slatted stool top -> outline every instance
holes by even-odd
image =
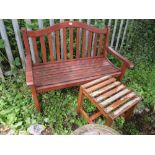
[[[108,113],[111,118],[114,119],[122,114],[130,108],[137,104],[140,100],[141,98],[134,93],[136,92],[134,92],[129,89],[123,84],[119,81],[116,81],[116,78],[114,78],[110,76],[105,76],[101,78],[90,82],[81,86],[86,95],[90,97],[88,98],[92,98],[95,103],[107,113]]]

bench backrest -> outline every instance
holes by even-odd
[[[29,39],[32,39],[32,47],[34,52],[35,58],[35,63],[37,64],[57,61],[77,59],[85,58],[90,57],[106,56],[107,52],[109,34],[110,32],[110,28],[99,29],[95,27],[88,25],[84,23],[73,21],[72,22],[68,21],[69,22],[65,22],[53,25],[44,29],[33,31],[27,31],[25,27],[22,30],[24,42],[26,50],[26,54],[30,54],[30,48]],[[61,41],[60,37],[60,33],[63,39]],[[53,41],[55,41],[55,48],[53,45]],[[54,48],[55,50],[55,55],[54,52]]]

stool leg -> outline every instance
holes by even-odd
[[[77,112],[80,113],[80,109],[82,108],[83,99],[84,99],[82,88],[80,86],[80,89],[78,99],[78,103]]]
[[[109,126],[110,128],[111,124],[112,126],[113,120],[109,119],[106,119],[105,125]]]
[[[125,114],[125,119],[128,120],[130,119],[133,114],[134,109],[136,105],[132,107],[126,112],[125,112],[124,116]]]

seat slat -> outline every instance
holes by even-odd
[[[68,60],[64,62],[64,61],[55,62],[55,63],[44,64],[34,65],[33,68],[35,70],[41,70],[39,69],[45,70],[51,68],[51,64],[53,69],[54,66],[55,67],[59,66],[59,69],[61,66],[61,68],[65,67],[74,66],[81,66],[87,64],[91,65],[92,64],[97,63],[95,62],[102,63],[102,65],[111,64],[105,59],[102,58],[104,57],[99,57],[97,58],[88,58],[87,60],[87,58],[76,60],[68,61]]]
[[[53,82],[54,80],[54,84],[56,80],[57,82],[65,80],[71,81],[69,80],[79,79],[84,77],[84,78],[86,77],[100,75],[105,75],[113,73],[117,73],[117,72],[117,71],[111,69],[107,70],[103,70],[101,69],[99,70],[90,70],[86,72],[85,70],[77,72],[76,71],[74,72],[69,72],[56,74],[50,75],[42,75],[42,77],[40,77],[36,75],[34,75],[35,79],[36,85],[46,85],[48,82],[48,84]],[[118,72],[119,75],[121,73],[119,72]],[[85,72],[85,74],[82,73]]]
[[[53,62],[54,60],[53,50],[53,46],[52,41],[51,34],[48,34],[48,42],[50,53],[50,61]]]
[[[73,28],[70,28],[70,59],[73,59]]]
[[[96,101],[99,102],[102,100],[104,100],[114,94],[115,94],[121,90],[125,88],[125,86],[124,85],[120,85],[115,88],[103,94],[102,94],[96,98]]]
[[[93,92],[94,93],[89,94],[93,97],[97,96],[115,87],[116,86],[120,85],[120,82],[118,81],[115,82],[103,88]]]
[[[59,31],[56,31],[56,47],[57,59],[59,62],[60,58],[60,40]]]
[[[102,88],[108,84],[109,84],[113,82],[117,80],[115,78],[111,78],[101,83],[95,85],[87,89],[86,91],[89,92],[89,93],[99,89]]]
[[[67,29],[63,28],[63,43],[64,55],[64,59],[67,60],[67,53],[66,40],[66,30]]]
[[[112,76],[108,75],[103,77],[90,82],[83,85],[82,86],[83,88],[87,88],[95,84],[99,84],[98,83],[106,80],[110,78]]]
[[[122,98],[117,101],[113,103],[109,106],[105,108],[105,111],[108,113],[112,111],[118,107],[126,102],[135,96],[137,95],[133,92],[132,92],[128,94],[127,95],[122,97]]]
[[[46,85],[45,85],[37,87],[37,89],[38,93],[50,91],[48,90],[54,90],[58,89],[65,88],[73,86],[77,86],[83,84],[87,82],[89,82],[98,78],[100,78],[104,76],[104,74],[98,74],[100,75],[90,76],[85,78],[75,79],[77,80],[64,81],[60,81],[62,82]],[[107,74],[113,76],[117,76],[120,74],[118,73],[110,73],[112,74]]]
[[[126,89],[123,90],[116,94],[117,95],[112,96],[104,101],[98,104],[102,107],[104,107],[108,105],[114,101],[118,99],[124,95],[130,92],[130,90],[126,88]]]
[[[51,67],[46,69],[43,69],[42,72],[39,70],[35,70],[35,74],[40,74],[40,72],[43,76],[43,74],[47,74],[52,72],[53,74],[60,72],[62,72],[71,71],[71,72],[75,70],[90,69],[95,68],[99,69],[97,68],[105,66],[104,68],[107,70],[109,69],[109,65],[111,69],[111,66],[107,63],[102,63],[105,65],[103,65],[100,63],[96,63],[92,64],[84,64],[84,68],[83,65],[74,65],[76,66],[72,65],[73,66],[64,65],[63,67],[58,66],[60,65],[54,66],[51,65]],[[59,67],[59,69],[57,68]]]
[[[110,115],[113,119],[122,114],[131,107],[137,104],[141,99],[140,97],[137,97],[132,100],[128,102],[124,105],[122,106],[118,109],[110,114]]]
[[[42,55],[43,63],[46,63],[47,62],[46,57],[46,49],[45,45],[44,36],[42,36],[40,37],[41,47]]]

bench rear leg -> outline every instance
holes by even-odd
[[[31,86],[33,99],[34,99],[35,106],[38,112],[42,111],[41,110],[40,105],[38,98],[38,94],[37,94],[35,86]]]

